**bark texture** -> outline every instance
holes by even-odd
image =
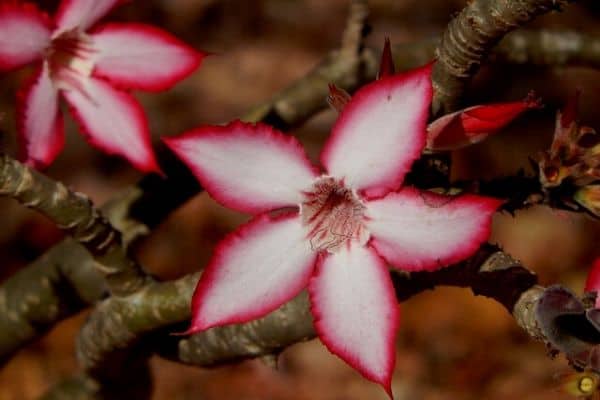
[[[432,109],[434,115],[438,115],[448,113],[457,109],[466,84],[477,71],[494,46],[509,32],[524,25],[539,15],[560,9],[572,1],[561,0],[472,0],[449,24],[436,51],[437,61],[433,71],[433,82],[435,93]]]

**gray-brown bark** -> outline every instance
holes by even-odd
[[[135,292],[147,283],[149,279],[140,267],[127,256],[125,248],[122,244],[121,233],[113,227],[91,203],[85,195],[71,191],[62,184],[54,181],[40,173],[27,167],[15,160],[5,155],[0,155],[0,195],[12,197],[27,207],[35,210],[47,216],[60,228],[68,232],[70,236],[86,248],[95,259],[94,267],[105,277],[109,289],[116,295],[122,295]]]
[[[472,0],[449,24],[436,51],[437,61],[434,67],[432,78],[435,92],[432,108],[434,115],[444,114],[457,109],[466,84],[477,71],[494,46],[509,32],[524,25],[536,17],[547,12],[559,9],[572,1],[564,0],[513,0],[509,1],[487,0]]]

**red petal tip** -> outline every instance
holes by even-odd
[[[376,79],[380,79],[387,76],[393,75],[395,71],[395,68],[391,50],[391,46],[389,37],[386,37],[385,40],[381,58],[380,61],[380,68]]]
[[[201,330],[195,329],[192,326],[185,331],[181,332],[173,332],[168,334],[171,336],[189,336],[193,334],[197,333]]]

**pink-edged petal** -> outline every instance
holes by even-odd
[[[431,75],[431,63],[429,65],[404,73],[383,78],[367,85],[359,90],[345,107],[336,122],[321,155],[321,160],[330,175],[343,178],[346,184],[358,190],[362,190],[368,196],[379,196],[398,188],[414,160],[418,158],[425,144],[426,133],[425,128],[432,96]]]
[[[78,28],[83,31],[87,30],[116,6],[129,0],[62,0],[55,17],[59,32],[76,28]]]
[[[160,172],[153,152],[146,117],[139,103],[129,94],[115,89],[106,82],[98,79],[90,78],[85,81],[84,90],[66,90],[62,92],[68,103],[75,118],[79,123],[89,142],[95,146],[110,154],[117,154],[126,158],[138,169],[144,172]]]
[[[382,385],[391,397],[391,379],[395,361],[395,338],[399,322],[399,309],[385,262],[372,250],[363,246],[354,245],[341,249],[335,253],[320,256],[315,274],[309,283],[309,290],[315,327],[321,340],[331,352],[339,356],[367,378]]]
[[[147,25],[127,23],[128,24],[112,24],[106,25],[96,31],[92,36],[95,48],[98,52],[95,67],[94,74],[109,80],[122,87],[152,91],[166,90],[193,72],[200,64],[205,55],[190,47],[165,31]]]
[[[441,117],[434,121],[428,126],[427,143],[427,148],[438,151],[458,149],[478,142],[503,128],[525,111],[532,108],[539,108],[542,103],[538,100],[532,92],[527,98],[522,101],[475,106]]]
[[[64,132],[63,119],[59,107],[58,92],[50,79],[47,66],[44,63],[19,92],[17,106],[19,141],[20,141],[22,157],[26,163],[36,168],[43,168],[47,166],[53,161],[64,146]]]
[[[597,294],[595,305],[595,308],[600,308],[600,258],[597,258],[594,262],[589,272],[586,280],[585,289],[586,292],[596,292]]]
[[[294,138],[283,134],[264,124],[252,124],[235,121],[225,126],[204,126],[174,138],[163,139],[168,146],[185,162],[213,198],[226,206],[243,212],[258,213],[281,207],[298,205],[303,199],[302,191],[310,187],[317,173],[310,163],[300,143]]]
[[[434,270],[462,260],[472,255],[489,236],[491,231],[492,215],[502,202],[496,199],[467,194],[456,196],[448,196],[419,191],[413,188],[406,188],[398,192],[390,193],[384,198],[368,202],[366,206],[368,219],[366,223],[372,239],[370,243],[390,264],[399,269],[407,271]]]
[[[218,244],[211,261],[201,277],[192,299],[192,320],[188,333],[198,332],[214,326],[245,322],[262,316],[274,310],[297,295],[307,284],[314,269],[317,253],[312,251],[308,242],[305,238],[306,232],[298,215],[294,213],[273,218],[265,214],[259,216],[229,235]]]
[[[28,3],[6,2],[0,4],[0,70],[7,70],[21,66],[42,57],[43,50],[49,45],[51,33],[50,23],[48,17],[40,11],[33,5]]]

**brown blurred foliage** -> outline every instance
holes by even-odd
[[[328,51],[338,45],[347,9],[347,0],[250,0],[137,0],[113,12],[113,18],[157,24],[211,54],[197,73],[165,94],[139,95],[148,115],[155,140],[164,135],[173,135],[203,123],[220,123],[236,117],[252,105],[266,99],[314,66]],[[529,341],[502,307],[485,298],[475,298],[469,291],[443,288],[419,295],[404,304],[398,346],[398,358],[393,387],[398,399],[449,399],[565,399],[552,375],[567,368],[563,360],[550,361],[542,345]],[[278,372],[257,360],[211,370],[187,367],[157,359],[152,360],[156,389],[154,399],[386,399],[385,393],[331,354],[317,341],[291,347],[281,355]],[[528,166],[528,157],[550,145],[555,111],[576,87],[583,88],[580,118],[587,125],[600,129],[600,114],[595,112],[600,98],[600,72],[582,68],[551,69],[489,65],[476,77],[468,97],[469,104],[520,99],[532,88],[545,100],[545,109],[530,112],[499,135],[456,154],[453,173],[456,178],[478,178],[509,174]],[[560,282],[580,292],[587,267],[599,253],[600,224],[583,216],[536,207],[513,216],[501,215],[495,219],[493,239],[539,274],[542,284]],[[216,241],[247,217],[221,208],[203,193],[173,214],[155,233],[137,245],[136,252],[142,264],[166,280],[203,267]],[[73,353],[73,341],[84,315],[58,325],[50,335],[22,351],[0,371],[0,400],[32,399],[77,369]],[[140,178],[127,163],[96,151],[86,144],[68,118],[67,147],[47,173],[101,204],[120,189]],[[371,0],[371,33],[367,43],[380,47],[386,35],[397,45],[440,34],[448,21],[466,2],[457,0]],[[0,199],[0,281],[29,262],[62,237],[60,232],[45,219],[6,199]],[[533,27],[568,28],[600,35],[600,5],[590,0],[536,20]],[[0,148],[15,155],[14,92],[30,70],[0,76],[0,109],[7,117],[0,121]],[[336,115],[327,110],[296,131],[314,159]],[[39,1],[46,10],[55,10],[57,1]]]

